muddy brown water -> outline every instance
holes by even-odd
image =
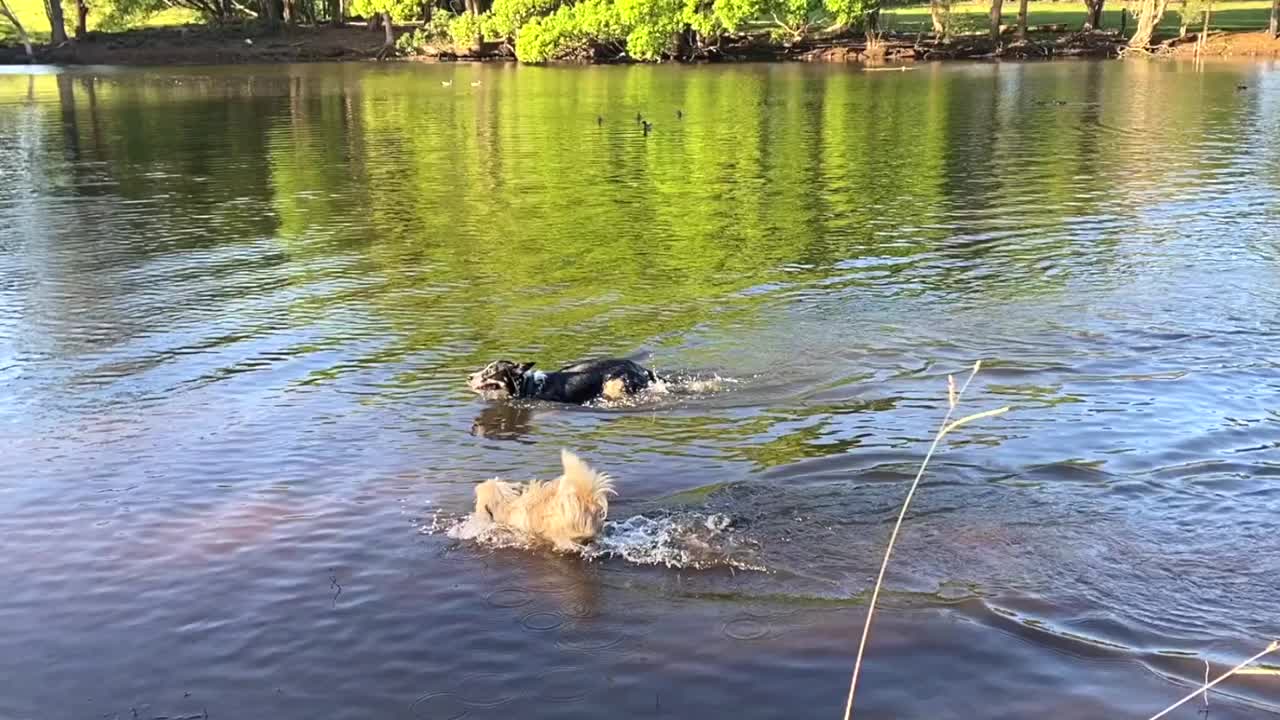
[[[1209,666],[1220,671],[1280,636],[1280,74],[1274,64],[1104,63],[938,65],[896,74],[807,66],[578,68],[325,66],[11,72],[0,79],[0,539],[7,579],[0,597],[0,718],[361,718],[838,717],[866,596],[900,499],[946,405],[945,376],[985,359],[964,407],[1013,411],[962,429],[944,445],[905,524],[859,694],[857,717],[1146,718],[1186,692]],[[455,537],[477,480],[551,475],[566,445],[620,480],[608,533],[586,558]],[[464,375],[496,357],[536,360],[544,368],[598,353],[638,357],[679,384],[624,408],[487,403],[466,392]],[[1248,674],[1209,697],[1213,719],[1280,715],[1278,678]]]

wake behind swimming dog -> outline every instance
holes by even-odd
[[[584,361],[572,364],[553,372],[534,371],[532,362],[517,363],[507,360],[495,361],[468,377],[468,385],[473,391],[491,398],[522,398],[579,404],[599,399],[616,400],[635,394],[660,380],[653,371],[630,360],[611,358]]]
[[[563,474],[551,481],[532,481],[523,484],[504,481],[496,478],[479,484],[475,490],[474,518],[482,522],[486,520],[549,541],[562,550],[577,549],[597,536],[602,530],[608,511],[608,495],[616,494],[612,477],[594,470],[572,452],[564,449],[561,454]]]

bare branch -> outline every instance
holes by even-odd
[[[956,391],[954,385],[954,380],[948,376],[948,409],[907,493],[890,536],[869,603],[866,618],[857,653],[843,720],[850,720],[858,680],[876,606],[890,559],[908,508],[929,463],[941,441],[950,431],[970,421],[1001,414],[1010,408],[1005,407],[968,416],[954,422],[949,420],[969,385],[981,368],[981,361],[977,361],[962,386]]]
[[[1280,649],[1280,639],[1274,641],[1264,649],[1221,675],[1212,681],[1206,683],[1164,710],[1152,716],[1148,720],[1157,720],[1184,704],[1192,700],[1198,695],[1205,693],[1210,689],[1233,675],[1239,673],[1247,666],[1267,655]]]

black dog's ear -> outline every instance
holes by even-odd
[[[525,363],[520,363],[517,368],[519,373],[522,375],[529,371],[536,364],[533,362],[529,362]]]

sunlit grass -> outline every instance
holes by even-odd
[[[1261,30],[1268,26],[1271,0],[1232,0],[1227,2],[1214,2],[1211,28],[1223,30]],[[1028,3],[1028,21],[1029,25],[1044,25],[1065,24],[1070,29],[1077,29],[1082,25],[1085,15],[1084,2],[1053,2],[1039,1]],[[886,10],[889,29],[901,31],[930,31],[931,27],[928,4]],[[987,28],[989,3],[981,2],[956,3],[952,7],[953,20],[961,30],[975,31]],[[1103,29],[1119,29],[1120,23],[1121,3],[1109,4],[1103,8]],[[1180,22],[1177,12],[1179,2],[1172,2],[1160,27],[1166,31],[1178,29]],[[1017,16],[1017,3],[1005,2],[1004,7],[1005,24],[1014,24]],[[1128,26],[1131,30],[1134,24],[1131,17]]]
[[[1211,27],[1220,30],[1262,30],[1269,24],[1270,0],[1231,0],[1227,2],[1215,2]],[[1080,28],[1086,11],[1083,2],[1051,2],[1040,0],[1029,4],[1028,21],[1031,25],[1065,25],[1071,29]],[[883,24],[890,30],[905,32],[928,32],[931,28],[928,4],[886,8]],[[9,5],[35,41],[46,42],[51,34],[42,0],[9,0]],[[988,2],[965,2],[952,5],[953,24],[957,32],[982,32],[987,26]],[[180,25],[198,22],[200,18],[190,10],[171,8],[130,23],[129,27],[155,27]],[[109,31],[127,29],[110,23],[105,13],[91,11],[88,23],[90,30]],[[1120,6],[1117,2],[1103,11],[1103,26],[1106,30],[1120,28]],[[1176,31],[1180,24],[1175,0],[1160,27],[1166,32]],[[1005,2],[1006,23],[1011,24],[1016,21],[1017,3]],[[0,21],[0,41],[14,40],[14,33],[7,23]],[[74,22],[74,7],[64,4],[68,23]]]
[[[87,24],[90,31],[110,31],[128,29],[134,27],[153,27],[174,26],[200,22],[197,14],[189,10],[178,8],[170,8],[133,22],[127,27],[121,27],[109,24],[107,15],[101,11],[94,12],[102,5],[95,6],[91,1]],[[42,0],[7,0],[7,4],[17,17],[33,40],[37,42],[48,42],[51,32],[49,23]],[[69,37],[74,29],[75,9],[74,3],[64,3],[64,12]],[[0,20],[0,42],[16,41],[16,34],[7,22]]]

